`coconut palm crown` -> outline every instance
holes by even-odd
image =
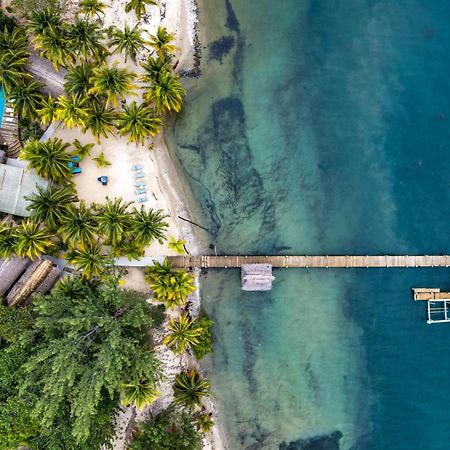
[[[102,206],[100,212],[97,217],[98,225],[98,232],[104,236],[105,236],[107,244],[112,245],[116,245],[118,244],[127,237],[129,231],[130,221],[130,216],[127,211],[127,209],[131,204],[131,202],[124,202],[120,199],[116,198],[112,202],[108,197],[105,205]]]
[[[136,102],[132,102],[129,106],[124,106],[123,111],[118,114],[117,127],[122,135],[129,135],[129,141],[144,144],[145,140],[148,136],[156,136],[160,131],[162,124],[162,119],[155,112],[155,111],[144,104],[138,106]]]
[[[130,0],[125,6],[125,12],[130,13],[128,12],[134,11],[139,21],[141,19],[143,14],[145,14],[146,10],[146,5],[158,5],[157,1],[155,0]]]
[[[154,48],[160,57],[172,54],[175,50],[177,46],[170,44],[175,38],[174,34],[169,33],[165,27],[158,26],[156,35],[151,35],[149,42],[150,46]]]
[[[180,314],[177,320],[169,317],[169,323],[167,327],[168,333],[162,342],[172,348],[175,353],[183,353],[190,346],[197,345],[199,342],[198,338],[201,336],[203,331],[201,327],[197,326],[196,321],[190,318],[187,313]]]
[[[141,35],[141,31],[138,24],[133,27],[125,25],[123,31],[115,27],[112,28],[109,32],[110,40],[110,44],[114,47],[114,51],[119,51],[125,55],[125,62],[127,62],[127,58],[130,57],[132,61],[136,63],[136,57],[144,47],[145,41]]]
[[[33,260],[54,249],[54,244],[52,240],[53,235],[46,227],[30,219],[28,219],[22,222],[21,226],[15,229],[16,246],[15,249],[16,254],[21,257],[27,257]]]
[[[69,144],[64,143],[59,139],[51,139],[44,142],[34,141],[24,147],[21,152],[19,157],[29,161],[29,165],[43,178],[50,179],[56,182],[61,182],[66,181],[70,178],[71,174],[68,164],[71,160],[68,151]]]
[[[186,91],[179,80],[178,76],[165,71],[162,71],[157,78],[154,79],[151,85],[147,87],[148,91],[144,95],[146,100],[155,104],[158,109],[168,112],[172,111],[179,112],[181,109],[183,101],[183,96],[186,96]]]
[[[189,409],[193,409],[201,404],[201,401],[204,396],[209,396],[209,381],[201,378],[199,374],[195,369],[180,373],[176,376],[173,388],[174,394],[174,400],[176,404],[185,406]]]

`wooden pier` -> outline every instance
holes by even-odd
[[[169,256],[168,260],[171,265],[175,267],[196,268],[241,268],[242,265],[249,264],[269,264],[275,268],[385,268],[444,267],[450,267],[450,255],[444,255],[367,255],[323,256],[312,256],[308,255],[298,256],[198,256],[185,255],[181,256]]]

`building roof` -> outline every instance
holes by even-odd
[[[243,264],[241,267],[241,278],[242,290],[249,291],[266,291],[271,290],[272,286],[272,281],[275,279],[272,275],[272,266],[269,264]]]
[[[36,185],[46,189],[48,186],[48,181],[41,178],[32,170],[27,168],[26,163],[20,161],[8,159],[6,164],[0,164],[0,211],[10,214],[27,217],[31,214],[25,209],[29,202],[25,200],[24,196],[28,196],[36,192]]]
[[[18,257],[14,255],[14,256],[3,262],[0,268],[0,296],[3,296],[11,287],[19,277],[26,269],[29,264],[30,264],[30,260],[25,258],[23,259]]]

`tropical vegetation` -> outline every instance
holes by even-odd
[[[145,268],[144,273],[156,300],[165,303],[168,308],[173,309],[177,306],[183,306],[188,295],[195,291],[194,280],[194,276],[182,269],[173,269],[166,258],[162,264],[154,260],[154,265]]]
[[[175,403],[183,406],[191,410],[200,405],[203,397],[210,395],[209,390],[209,381],[201,378],[200,374],[194,369],[182,372],[176,376],[175,382],[173,387]]]
[[[168,408],[144,421],[139,423],[135,432],[133,435],[133,439],[129,447],[130,450],[147,450],[151,449],[158,450],[200,450],[200,434],[195,430],[194,421],[192,416],[184,412],[177,411],[172,405]]]
[[[146,5],[156,5],[158,4],[156,0],[130,0],[125,6],[125,12],[130,13],[128,12],[134,11],[139,21],[142,17],[142,15],[146,13]]]

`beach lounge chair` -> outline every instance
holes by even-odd
[[[73,156],[70,158],[71,160],[68,164],[68,166],[71,170],[73,174],[83,173],[82,172],[82,170],[80,166],[79,167],[80,159],[78,156]]]
[[[142,173],[138,173],[134,174],[134,176],[136,179],[143,178],[144,176],[144,174]]]
[[[145,184],[145,181],[144,181],[140,180],[142,181],[137,181],[133,184],[138,187],[143,186],[145,186],[146,182]]]
[[[135,194],[142,194],[146,193],[146,188],[144,187],[140,188],[135,190]]]
[[[142,170],[143,166],[139,165],[133,165],[132,168],[133,171],[137,171]]]
[[[143,197],[138,198],[138,202],[140,203],[144,203],[148,201],[148,200],[147,196],[143,196]]]

